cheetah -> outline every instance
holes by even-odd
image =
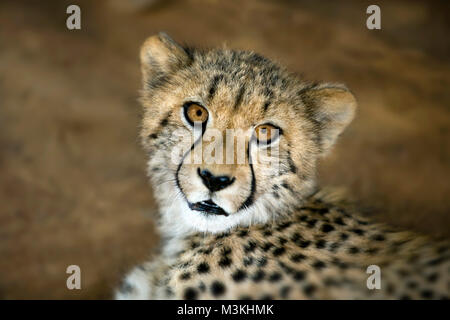
[[[448,299],[450,287],[449,243],[432,241],[423,236],[394,229],[366,218],[337,190],[317,187],[315,176],[317,161],[328,153],[338,137],[354,117],[357,103],[352,93],[342,84],[308,82],[261,55],[252,52],[223,49],[200,49],[182,46],[163,33],[147,38],[140,51],[143,85],[141,100],[144,110],[141,132],[142,145],[149,157],[148,170],[159,206],[158,223],[162,244],[148,261],[134,268],[124,279],[114,295],[118,299]],[[237,148],[225,134],[228,129],[241,130],[237,137],[244,141],[241,153],[245,161],[239,162]],[[380,271],[380,286],[368,289],[368,266],[377,266]],[[231,162],[208,161],[211,153],[223,153],[217,158],[222,159],[225,152],[231,153]],[[208,139],[208,133],[214,130],[220,134]],[[191,161],[196,154],[201,161]],[[194,139],[179,138],[188,136]]]

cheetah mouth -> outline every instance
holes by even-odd
[[[205,200],[207,201],[203,201],[194,203],[189,203],[189,206],[191,210],[193,210],[215,215],[221,215],[228,216],[229,214],[219,206],[212,201],[210,200]]]

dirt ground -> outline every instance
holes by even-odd
[[[153,7],[137,9],[126,0],[84,1],[19,1],[1,0],[0,5],[0,299],[47,298],[79,299],[109,298],[121,274],[131,266],[147,257],[157,238],[151,214],[156,210],[145,174],[145,157],[137,140],[140,112],[137,101],[140,78],[137,50],[146,37],[163,30],[179,41],[200,46],[226,45],[235,48],[254,50],[277,60],[310,79],[343,82],[349,86],[358,98],[360,106],[357,118],[343,136],[331,156],[323,161],[320,168],[321,183],[348,187],[364,212],[378,220],[438,237],[450,238],[450,222],[450,79],[449,2],[413,1],[376,1],[382,11],[382,30],[368,30],[365,25],[367,1],[259,1],[217,0],[161,1]],[[80,4],[82,12],[82,30],[69,32],[65,25],[67,5]],[[82,290],[67,290],[65,268],[72,264],[80,265],[82,272]]]

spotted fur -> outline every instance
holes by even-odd
[[[356,109],[356,100],[344,85],[307,82],[260,55],[250,52],[223,49],[203,50],[182,47],[163,33],[148,39],[141,49],[143,80],[142,100],[144,115],[141,133],[142,143],[149,156],[148,169],[159,205],[159,226],[163,243],[158,253],[148,262],[133,269],[116,292],[116,298],[157,299],[344,299],[387,298],[435,299],[448,298],[450,287],[450,250],[446,244],[438,244],[411,233],[393,230],[384,225],[373,223],[361,216],[334,193],[318,189],[315,183],[316,161],[329,151],[339,135],[352,120]],[[211,164],[206,162],[201,150],[201,164],[191,164],[185,161],[197,151],[197,142],[201,139],[206,146],[216,143],[205,139],[211,129],[238,129],[249,136],[256,126],[263,123],[271,123],[280,128],[280,137],[273,144],[278,148],[279,166],[276,170],[264,161],[249,162],[258,146],[248,139],[245,145],[246,162],[238,164]],[[178,134],[191,135],[193,130],[183,117],[182,107],[193,102],[207,108],[210,117],[199,134],[195,143],[182,141]],[[234,183],[220,191],[210,193],[198,175],[200,169],[232,177]],[[370,264],[381,267],[382,281],[381,290],[368,290],[366,283],[368,276],[366,269]],[[227,215],[216,215],[192,210],[189,204],[209,199],[222,208]],[[185,151],[173,157],[173,150],[181,145]],[[272,144],[266,160],[274,156]]]

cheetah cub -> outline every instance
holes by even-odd
[[[181,46],[162,33],[147,39],[141,50],[143,82],[142,99],[144,114],[141,133],[142,143],[149,156],[148,169],[159,206],[159,228],[162,238],[162,245],[152,258],[130,272],[116,292],[117,299],[401,299],[446,299],[449,293],[450,247],[444,243],[434,243],[412,233],[397,231],[360,216],[336,194],[317,189],[315,182],[316,161],[329,151],[339,135],[355,116],[356,102],[351,92],[343,85],[323,83],[307,83],[266,58],[252,52],[222,49],[200,50]],[[372,264],[379,268],[379,286],[376,279],[371,283],[367,270]]]

